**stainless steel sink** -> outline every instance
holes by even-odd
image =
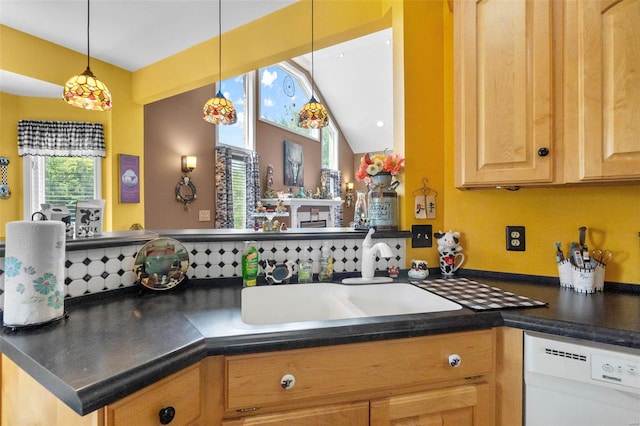
[[[241,312],[243,322],[247,324],[277,324],[310,321],[316,321],[394,315],[449,311],[461,309],[460,305],[418,287],[405,283],[393,283],[362,285],[320,284],[296,284],[269,286],[247,287],[242,290]]]

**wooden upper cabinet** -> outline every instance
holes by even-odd
[[[553,110],[553,58],[552,35],[553,17],[551,0],[459,0],[454,5],[454,28],[456,187],[478,187],[498,185],[521,185],[550,183],[554,181]]]
[[[569,182],[612,181],[639,180],[640,176],[640,0],[583,0],[564,2],[564,35],[565,39],[564,82],[565,99],[564,103],[566,156],[565,161],[565,179]]]

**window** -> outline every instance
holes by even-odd
[[[255,146],[255,115],[254,108],[248,108],[247,105],[253,105],[255,89],[255,77],[253,72],[219,82],[220,88],[225,97],[231,101],[236,109],[238,119],[236,124],[230,125],[216,126],[218,143],[237,148],[253,151]]]
[[[305,129],[297,126],[297,117],[299,109],[311,98],[311,84],[303,72],[286,62],[282,62],[259,70],[260,86],[260,96],[259,103],[260,119],[302,135],[316,140],[320,140],[320,131],[316,129]]]
[[[233,209],[233,218],[234,228],[239,229],[245,228],[246,218],[246,208],[247,182],[246,165],[243,159],[232,157],[231,163],[232,177]]]
[[[331,119],[328,126],[322,129],[322,147],[321,151],[322,159],[322,168],[334,170],[338,170],[338,159],[339,133],[337,127]]]
[[[232,125],[216,126],[218,145],[227,146],[231,149],[230,153],[231,159],[231,187],[233,211],[233,227],[239,229],[245,228],[247,215],[246,206],[248,181],[245,157],[247,151],[255,151],[255,108],[251,107],[255,104],[255,73],[251,72],[220,82],[220,89],[226,98],[232,101],[236,109],[238,120],[236,124]]]
[[[61,157],[25,155],[23,159],[24,179],[24,204],[25,220],[29,220],[32,214],[40,210],[43,203],[62,205],[66,205],[71,214],[72,220],[75,220],[75,204],[77,200],[101,199],[101,158],[91,157]]]

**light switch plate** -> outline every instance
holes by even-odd
[[[210,221],[211,219],[210,210],[199,210],[199,221],[201,222]]]
[[[432,247],[432,225],[412,225],[412,240],[411,247],[414,248],[428,247]]]

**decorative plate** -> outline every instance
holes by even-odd
[[[190,262],[189,254],[185,247],[177,240],[169,238],[158,238],[147,243],[139,250],[136,256],[134,264],[134,272],[140,285],[152,290],[167,290],[176,286],[185,280]]]

